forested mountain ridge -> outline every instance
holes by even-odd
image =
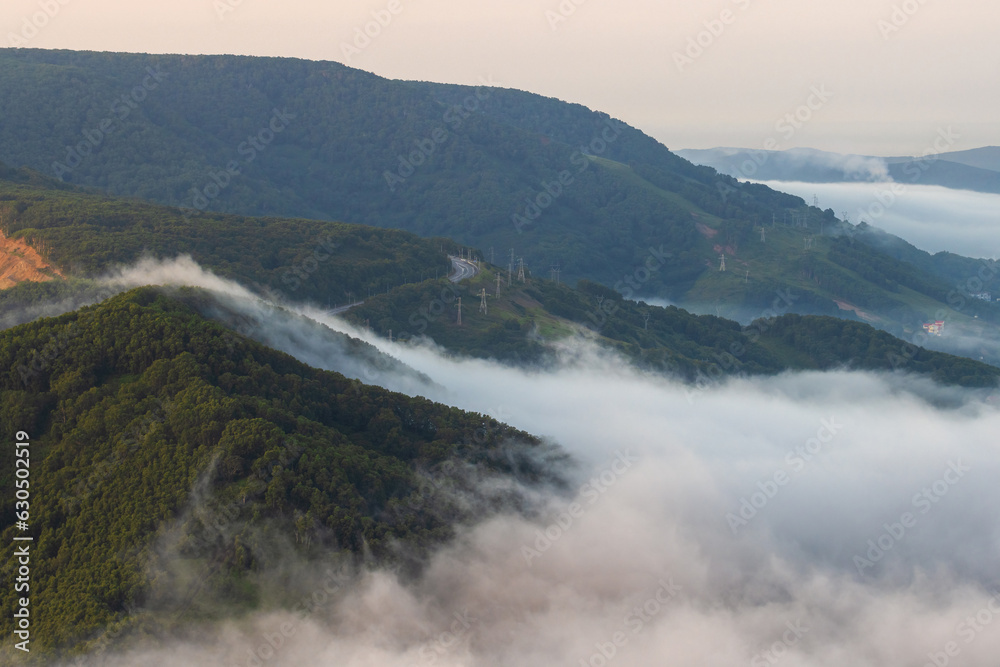
[[[899,336],[921,332],[921,323],[945,318],[955,326],[973,326],[974,313],[940,298],[953,288],[928,275],[912,285],[886,279],[885,271],[898,274],[906,267],[887,255],[861,273],[837,239],[853,229],[797,198],[692,165],[635,128],[585,107],[495,85],[475,87],[389,80],[336,63],[279,58],[147,55],[21,49],[0,51],[0,159],[16,166],[27,165],[65,181],[186,208],[187,219],[204,220],[206,210],[246,215],[305,217],[403,229],[425,236],[444,236],[474,247],[499,265],[511,249],[540,275],[557,265],[565,282],[584,278],[646,298],[662,298],[696,307],[710,304],[725,315],[747,321],[766,309],[777,293],[792,289],[800,294],[794,312],[851,317],[865,312],[870,322]],[[652,250],[664,248],[671,258],[652,272],[643,272]],[[728,272],[719,272],[721,255],[727,256]]]
[[[169,260],[184,254],[220,276],[237,280],[256,290],[323,305],[341,305],[406,282],[412,282],[449,273],[452,265],[446,254],[457,247],[446,239],[424,239],[409,233],[361,225],[286,218],[255,218],[211,213],[194,219],[171,207],[97,194],[81,189],[54,189],[42,175],[22,169],[17,180],[8,180],[0,173],[0,230],[12,238],[27,241],[68,276],[95,277],[147,257]],[[38,289],[40,293],[58,290],[56,285]]]
[[[41,306],[52,301],[52,312],[62,312],[105,299],[122,288],[77,278],[104,274],[114,266],[134,262],[146,254],[168,259],[187,253],[210,271],[288,303],[314,302],[321,307],[365,300],[347,314],[357,324],[371,326],[378,334],[402,339],[426,335],[453,352],[528,364],[552,357],[549,344],[582,331],[594,331],[598,343],[616,349],[639,365],[696,382],[707,376],[772,373],[790,369],[827,368],[838,365],[885,371],[900,367],[889,360],[916,346],[878,334],[873,328],[841,322],[836,326],[860,338],[854,346],[832,346],[818,358],[825,335],[841,335],[812,319],[795,320],[798,354],[785,344],[777,354],[749,336],[762,326],[744,326],[727,319],[634,302],[634,278],[617,286],[629,296],[585,279],[577,289],[532,276],[529,284],[504,290],[488,316],[475,312],[481,289],[494,296],[500,267],[488,266],[477,278],[454,285],[442,277],[451,270],[446,248],[458,248],[449,240],[420,238],[406,232],[338,223],[211,214],[189,219],[173,208],[76,191],[0,181],[0,217],[11,237],[32,241],[70,274],[67,281],[23,285],[0,292],[0,325],[9,326],[47,313]],[[887,307],[895,285],[906,282],[945,299],[944,287],[901,260],[873,261],[875,249],[844,237],[828,239],[831,259],[884,286],[870,289],[870,298]],[[990,368],[924,350],[928,363],[906,363],[908,371],[930,373],[942,381],[973,386],[991,385],[996,374]],[[815,297],[798,283],[775,292],[753,319],[770,321]],[[645,267],[654,274],[671,261],[673,254],[663,246],[652,249]],[[457,296],[466,298],[465,327],[455,327]],[[821,258],[807,256],[803,265],[818,274]],[[955,257],[953,271],[968,270],[968,261]],[[20,181],[45,181],[43,177],[24,171]],[[238,329],[238,320],[227,315],[221,319]],[[344,366],[333,368],[357,377]],[[174,269],[194,273],[195,266]],[[880,339],[870,347],[861,341]],[[830,358],[834,348],[843,356]]]
[[[203,319],[188,306],[149,287],[120,295],[96,306],[0,332],[0,435],[10,443],[21,430],[31,439],[31,535],[35,536],[31,595],[37,651],[82,644],[113,623],[137,624],[152,632],[161,623],[186,623],[214,615],[283,604],[267,597],[257,578],[288,556],[287,547],[305,561],[329,562],[337,554],[358,565],[367,559],[417,569],[425,553],[451,536],[459,525],[502,507],[521,507],[516,486],[501,482],[515,465],[522,484],[553,481],[536,438],[485,417],[350,381],[339,374],[316,370]],[[14,471],[12,448],[3,448],[2,488],[11,497]],[[9,544],[15,530],[12,503],[0,508],[0,531]],[[2,592],[3,604],[14,609],[12,585]],[[492,475],[500,483],[479,485],[476,481]],[[428,474],[434,479],[435,494],[426,494]],[[8,615],[1,625],[10,636],[13,619]]]
[[[404,342],[425,337],[458,354],[529,365],[551,362],[556,357],[552,344],[573,335],[583,336],[622,355],[640,368],[667,374],[699,387],[737,376],[774,374],[789,370],[827,370],[840,368],[925,374],[945,384],[990,388],[997,386],[1000,370],[989,364],[926,349],[892,336],[865,323],[824,316],[801,316],[790,313],[798,294],[790,291],[774,299],[770,307],[748,325],[712,315],[696,315],[674,306],[662,307],[631,300],[600,284],[582,280],[574,288],[535,276],[506,286],[504,269],[485,265],[479,276],[455,286],[442,280],[406,285],[376,296],[344,314],[348,320]],[[466,304],[460,326],[457,321],[458,298]],[[485,289],[487,313],[477,308]],[[496,297],[496,278],[499,273],[501,287]]]
[[[765,181],[791,181],[823,183],[881,181],[908,183],[918,181],[923,184],[990,193],[1000,193],[1000,174],[994,166],[996,151],[996,147],[969,150],[964,158],[961,153],[944,153],[920,157],[894,157],[882,158],[850,154],[844,154],[801,148],[778,151],[738,148],[695,149],[678,151],[679,155],[697,164],[711,167],[722,173]]]
[[[561,263],[567,280],[585,277],[611,285],[642,263],[647,247],[669,244],[676,259],[647,284],[650,294],[679,297],[696,281],[715,252],[698,225],[764,219],[773,211],[801,210],[803,219],[811,217],[801,199],[755,186],[740,187],[733,179],[691,165],[639,131],[604,114],[518,91],[391,81],[332,62],[222,56],[166,56],[30,50],[0,50],[0,88],[12,91],[0,101],[0,113],[9,120],[0,127],[0,161],[29,166],[67,181],[199,211],[216,210],[261,216],[277,215],[339,220],[409,230],[425,236],[445,236],[483,249],[516,247],[533,266]]]

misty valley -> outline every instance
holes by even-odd
[[[0,662],[6,665],[380,666],[837,665],[991,665],[1000,649],[1000,448],[1000,249],[995,232],[1000,156],[993,147],[893,158],[809,150],[703,149],[677,151],[608,113],[482,80],[474,86],[391,79],[331,61],[251,56],[172,55],[0,48],[0,529],[4,546]],[[403,22],[405,3],[389,3],[383,13]],[[739,23],[751,21],[750,4],[737,2]]]

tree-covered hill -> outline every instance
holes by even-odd
[[[14,535],[33,535],[30,590],[34,653],[83,646],[114,624],[139,632],[287,602],[270,598],[260,583],[264,574],[294,554],[305,561],[327,561],[339,555],[356,564],[372,561],[416,568],[429,549],[452,536],[457,525],[500,507],[519,507],[520,496],[512,485],[476,483],[489,476],[503,477],[514,465],[523,484],[552,481],[536,439],[493,420],[351,381],[335,373],[316,370],[203,319],[188,306],[146,287],[60,317],[38,321],[0,332],[0,435],[7,444],[30,438],[30,530],[18,531],[12,502],[0,508],[0,532],[8,545]],[[13,497],[13,447],[3,447],[2,488],[6,498]],[[15,609],[13,585],[0,594],[6,609]],[[3,569],[11,573],[16,559],[8,549]],[[0,626],[11,637],[13,619],[8,613]]]
[[[190,219],[174,208],[69,189],[53,189],[43,176],[22,169],[19,178],[9,180],[0,175],[0,231],[11,237],[26,240],[66,274],[79,277],[101,275],[118,265],[132,264],[147,255],[166,260],[185,254],[220,276],[237,280],[258,291],[269,291],[297,301],[312,301],[323,306],[347,303],[400,284],[448,273],[452,268],[446,253],[456,245],[443,239],[424,239],[402,231],[321,221],[281,218],[255,218],[217,213]],[[31,289],[56,295],[61,288],[54,285]]]
[[[863,312],[871,324],[902,336],[920,332],[922,323],[944,318],[955,328],[979,326],[971,309],[945,298],[954,287],[933,273],[902,281],[884,275],[911,272],[905,261],[878,251],[862,273],[837,240],[853,229],[797,198],[695,166],[636,129],[586,107],[498,86],[473,87],[387,80],[337,63],[260,57],[155,55],[18,49],[0,51],[0,159],[14,166],[26,165],[69,183],[186,208],[193,223],[217,224],[206,210],[258,216],[305,217],[404,229],[426,237],[442,236],[479,249],[487,259],[501,265],[511,248],[540,274],[557,265],[565,282],[584,278],[647,298],[664,298],[748,321],[767,308],[776,293],[790,289],[800,293],[794,312],[843,316]],[[669,251],[671,260],[644,274],[652,248]],[[252,235],[271,246],[272,239],[256,228]],[[728,272],[718,272],[721,255],[727,256]]]
[[[29,166],[67,181],[101,188],[110,193],[203,210],[330,219],[404,229],[426,236],[446,236],[464,244],[503,251],[513,246],[535,266],[560,263],[568,280],[585,277],[611,285],[643,261],[646,247],[669,244],[676,261],[648,284],[649,292],[680,298],[716,255],[696,223],[747,222],[794,210],[809,218],[803,200],[756,186],[739,187],[735,180],[686,162],[634,128],[584,108],[516,91],[391,81],[335,63],[289,59],[215,56],[169,56],[18,49],[0,51],[0,106],[0,161]]]
[[[24,184],[45,179],[22,169],[17,182],[0,179],[0,216],[9,235],[30,241],[70,275],[101,274],[116,264],[134,261],[146,253],[169,258],[186,253],[212,272],[288,299],[334,305],[364,299],[366,303],[349,314],[359,324],[368,323],[386,337],[391,330],[397,338],[425,334],[454,352],[532,363],[547,355],[543,342],[567,335],[580,325],[599,330],[601,342],[618,348],[643,365],[678,372],[688,380],[715,369],[717,358],[743,337],[737,322],[712,316],[698,317],[678,308],[639,307],[631,300],[651,276],[667,271],[675,254],[665,245],[649,249],[643,267],[611,289],[585,279],[576,290],[541,279],[494,304],[492,316],[478,314],[480,289],[495,294],[496,265],[475,280],[454,286],[442,277],[451,269],[446,253],[454,242],[365,226],[305,220],[273,219],[214,214],[187,220],[177,209],[89,193]],[[809,252],[786,262],[794,279],[755,276],[741,280],[737,272],[710,272],[700,283],[706,301],[739,303],[747,321],[780,314],[823,309],[817,290],[852,291],[854,306],[893,316],[897,323],[882,326],[901,336],[920,329],[922,304],[955,300],[947,280],[982,263],[953,255],[948,260],[889,243],[869,227],[857,227],[851,234],[816,240],[824,252]],[[74,279],[23,285],[0,292],[0,326],[8,326],[47,312],[63,312],[111,296],[111,287]],[[775,355],[760,346],[748,346],[726,372],[777,372],[785,369],[826,367],[792,354]],[[922,367],[951,382],[982,384],[982,371],[952,373]],[[980,302],[966,313],[987,324],[1000,322],[993,304]],[[797,243],[792,230],[777,229],[768,236],[772,248]],[[459,329],[447,325],[456,318],[455,299],[464,294],[467,326]],[[876,333],[870,327],[850,328],[865,340]],[[887,368],[884,358],[861,365],[872,369]],[[846,354],[839,364],[858,363],[857,355]],[[944,355],[942,365],[961,365],[958,360]],[[840,317],[857,318],[848,310]]]
[[[943,383],[974,387],[995,387],[1000,379],[1000,368],[914,345],[864,323],[823,316],[798,316],[790,313],[799,295],[791,290],[775,298],[767,309],[749,325],[711,315],[696,315],[674,306],[662,307],[624,298],[620,293],[596,283],[581,280],[575,288],[536,277],[507,286],[505,270],[486,266],[478,277],[455,286],[443,280],[403,286],[365,302],[344,315],[354,323],[407,342],[425,337],[458,354],[529,364],[545,363],[554,357],[550,344],[574,334],[584,335],[632,360],[639,367],[676,376],[698,385],[738,375],[774,374],[787,370],[850,368],[878,371],[902,371],[928,375]],[[482,290],[487,294],[487,312],[480,311]],[[457,308],[460,297],[463,305],[462,323],[459,327]],[[500,297],[496,296],[496,274],[501,278]]]

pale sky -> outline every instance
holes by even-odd
[[[164,53],[252,54],[337,61],[390,78],[474,84],[483,79],[600,109],[641,129],[673,149],[724,146],[762,147],[772,138],[780,149],[798,146],[875,155],[923,154],[941,130],[949,127],[961,137],[949,151],[1000,144],[1000,38],[1000,3],[983,0],[713,0],[701,3],[676,0],[355,0],[350,3],[294,0],[4,0],[0,15],[0,43],[10,47],[15,36],[29,47]],[[365,27],[375,36],[354,54],[343,51]],[[797,111],[804,122],[778,124],[782,118]]]

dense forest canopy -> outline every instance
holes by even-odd
[[[358,564],[369,558],[416,568],[426,550],[453,535],[457,525],[489,507],[518,507],[516,489],[475,480],[509,473],[515,464],[522,484],[556,480],[536,464],[539,440],[489,418],[394,393],[309,367],[203,319],[192,308],[147,287],[122,294],[96,306],[0,332],[0,438],[13,443],[17,430],[31,434],[31,530],[36,539],[31,591],[38,649],[68,646],[97,636],[101,629],[129,617],[128,609],[169,607],[188,622],[221,606],[246,610],[282,601],[265,600],[257,577],[275,564],[274,541],[292,539],[292,547],[304,560],[343,556]],[[1,485],[6,498],[12,495],[14,470],[10,448],[4,448]],[[8,544],[15,533],[13,505],[2,504],[0,528]],[[178,563],[201,573],[194,593],[183,586]],[[13,587],[4,587],[1,603],[13,610]],[[165,568],[163,577],[153,582],[147,575],[149,568]],[[1,625],[10,637],[13,621],[9,614]],[[428,494],[426,479],[434,479],[436,493]]]

